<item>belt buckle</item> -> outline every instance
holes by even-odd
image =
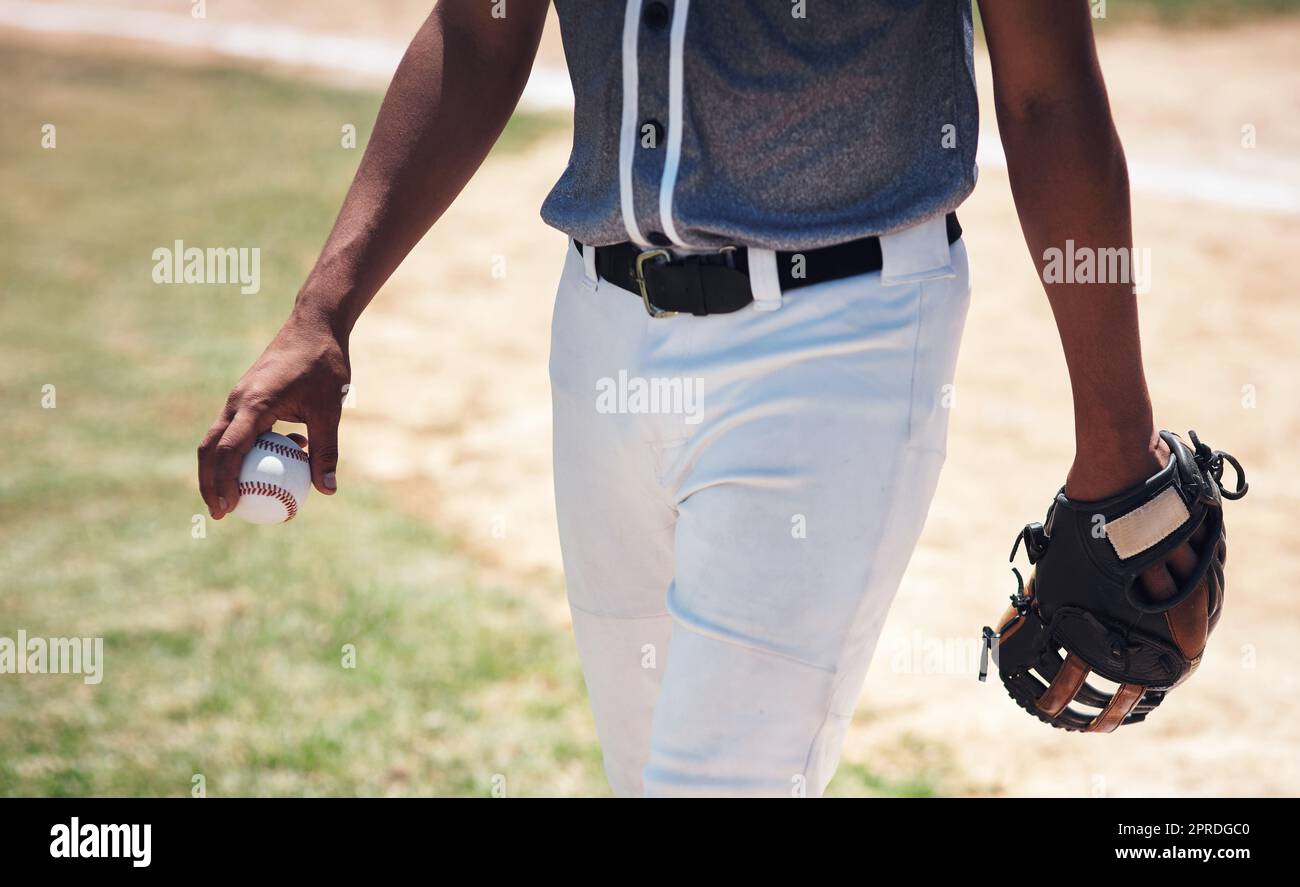
[[[648,261],[659,258],[671,260],[670,253],[664,249],[651,249],[640,252],[637,256],[635,262],[635,278],[638,284],[644,307],[648,315],[653,318],[664,318],[676,316],[681,312],[661,310],[651,302],[644,273],[644,266]]]

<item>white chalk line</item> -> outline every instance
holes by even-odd
[[[1300,215],[1300,183],[1269,177],[1247,175],[1216,168],[1163,161],[1157,162],[1129,157],[1128,162],[1130,186],[1133,190],[1178,200],[1208,204],[1225,208]],[[1006,159],[996,133],[982,131],[976,162],[981,167],[1006,169]]]
[[[138,40],[204,51],[228,57],[261,61],[347,74],[388,82],[407,47],[384,41],[332,35],[267,24],[198,19],[191,16],[70,3],[39,3],[28,0],[0,0],[0,26],[30,31]],[[567,71],[535,66],[520,102],[528,110],[567,110],[573,107],[573,95]]]
[[[190,16],[71,3],[0,0],[0,26],[29,31],[139,40],[210,52],[219,55],[336,72],[387,82],[406,48],[389,42],[309,32],[281,26],[194,18]],[[1130,183],[1135,190],[1181,200],[1245,210],[1300,215],[1300,173],[1292,180],[1242,174],[1212,167],[1138,158],[1129,160]],[[520,101],[523,108],[536,111],[573,109],[573,93],[566,70],[535,65]],[[982,133],[978,163],[989,168],[1005,168],[1005,159],[994,133]]]

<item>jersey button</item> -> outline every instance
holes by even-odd
[[[643,22],[648,29],[655,30],[662,30],[669,22],[670,18],[668,6],[664,3],[656,1],[647,4],[643,12]]]

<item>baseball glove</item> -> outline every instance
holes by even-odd
[[[1242,468],[1233,456],[1206,446],[1190,431],[1191,449],[1175,433],[1160,432],[1172,454],[1168,465],[1148,480],[1109,499],[1080,503],[1058,492],[1043,523],[1029,523],[1018,536],[1010,556],[1013,562],[1022,540],[1035,571],[1026,585],[1013,568],[1020,585],[996,632],[985,626],[979,680],[986,679],[990,652],[1009,694],[1021,707],[1053,726],[1073,731],[1104,732],[1141,721],[1198,666],[1208,637],[1217,623],[1223,605],[1226,546],[1221,500],[1241,498],[1248,489]],[[1197,553],[1196,567],[1171,597],[1157,601],[1148,599],[1138,578],[1143,569],[1161,563],[1184,542]],[[1225,461],[1234,467],[1236,489],[1220,487]],[[1090,672],[1118,686],[1104,690],[1087,681]]]

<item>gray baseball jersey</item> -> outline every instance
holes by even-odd
[[[569,165],[541,208],[545,221],[587,244],[604,245],[622,241],[707,248],[731,244],[786,250],[811,248],[901,229],[954,208],[973,190],[978,123],[970,0],[555,0],[575,96],[575,137]]]

